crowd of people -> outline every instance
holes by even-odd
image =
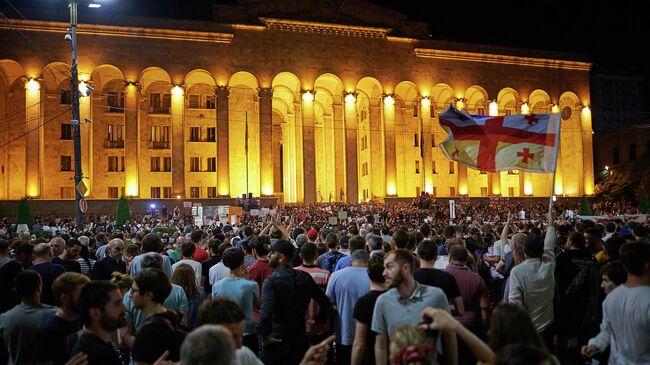
[[[180,210],[137,215],[120,227],[108,216],[89,217],[83,232],[75,232],[70,217],[40,217],[30,233],[18,234],[15,224],[5,219],[0,226],[0,362],[10,364],[253,364],[382,364],[650,364],[650,247],[647,224],[617,219],[602,223],[577,219],[580,203],[527,204],[514,200],[478,202],[458,201],[454,212],[447,203],[418,199],[412,203],[289,205],[275,207],[267,216],[246,214],[236,225],[214,219],[202,227]],[[608,213],[635,213],[630,206],[603,203],[598,209],[618,209]]]

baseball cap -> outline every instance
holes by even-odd
[[[313,228],[308,231],[307,236],[312,240],[316,240],[318,236],[318,231],[315,229]]]
[[[295,247],[289,242],[285,240],[279,240],[277,241],[272,243],[271,246],[270,251],[275,251],[280,253],[290,258],[292,258],[294,254],[295,250]]]

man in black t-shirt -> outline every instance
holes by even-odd
[[[10,246],[8,241],[0,238],[0,294],[0,314],[9,310],[19,303],[14,280],[17,274],[24,270],[19,262],[12,260],[9,256],[9,248]]]
[[[356,321],[355,334],[355,338],[352,348],[351,365],[370,365],[375,364],[375,360],[374,347],[376,334],[371,329],[372,318],[376,301],[379,296],[385,292],[385,279],[383,276],[384,265],[383,261],[384,257],[383,253],[378,253],[369,258],[367,271],[371,284],[371,291],[358,299],[353,310],[353,316]]]
[[[424,240],[417,245],[417,251],[420,261],[420,268],[414,271],[414,277],[417,282],[424,285],[433,286],[442,289],[446,296],[454,315],[460,316],[464,314],[464,306],[458,285],[456,279],[450,274],[444,271],[440,270],[434,268],[434,264],[437,257],[438,248],[433,240]]]
[[[162,304],[172,290],[171,282],[166,273],[159,269],[145,269],[137,273],[131,288],[130,295],[134,307],[141,310],[144,322],[136,333],[132,351],[133,361],[152,364],[166,351],[169,351],[168,361],[179,361],[181,340],[176,336],[175,328],[180,324],[175,312],[168,311]]]
[[[72,354],[86,353],[89,365],[123,365],[118,353],[111,342],[111,338],[114,331],[126,325],[126,308],[123,303],[122,293],[116,285],[108,281],[95,281],[82,288],[78,303],[80,319],[85,329],[73,348]]]
[[[81,289],[90,282],[89,278],[81,274],[71,272],[60,275],[54,282],[52,286],[52,292],[59,303],[59,307],[55,313],[46,317],[41,324],[40,329],[40,340],[38,344],[38,357],[39,361],[47,362],[51,361],[53,365],[63,365],[69,359],[71,350],[68,346],[67,338],[81,330],[81,324],[77,316],[78,312],[78,302]]]

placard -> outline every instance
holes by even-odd
[[[338,220],[337,217],[335,217],[331,216],[330,218],[329,216],[329,224],[332,225],[336,225],[338,224]]]
[[[339,211],[338,214],[338,218],[342,220],[347,219],[348,217],[347,211]]]

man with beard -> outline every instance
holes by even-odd
[[[384,260],[384,270],[383,275],[389,288],[387,292],[379,296],[376,303],[371,326],[372,331],[377,333],[375,340],[375,351],[376,365],[387,365],[387,351],[390,340],[396,329],[404,325],[411,325],[416,326],[421,320],[423,310],[428,307],[432,307],[450,311],[447,299],[443,291],[438,288],[420,284],[413,278],[413,271],[415,263],[413,255],[409,251],[402,249],[398,249],[388,253]],[[444,355],[447,364],[457,365],[458,358],[456,337],[454,333],[444,332],[444,352],[439,339],[436,344],[439,356]]]
[[[123,274],[126,273],[126,264],[123,260],[123,256],[125,245],[123,241],[118,238],[114,238],[108,243],[106,251],[106,256],[102,258],[94,264],[91,277],[95,280],[110,280],[112,272],[119,272]]]
[[[71,354],[83,353],[87,355],[87,361],[89,365],[113,365],[122,364],[118,354],[111,341],[112,333],[126,324],[125,314],[126,308],[123,303],[122,293],[116,285],[108,281],[95,281],[82,288],[78,304],[80,319],[85,327]]]
[[[52,289],[54,296],[59,301],[59,308],[54,314],[45,318],[42,323],[40,329],[40,335],[41,341],[39,342],[38,355],[39,361],[51,361],[53,365],[64,364],[70,357],[70,349],[66,340],[68,336],[72,335],[81,330],[81,325],[77,317],[78,311],[77,306],[81,289],[91,281],[86,276],[78,273],[69,272],[61,275],[53,282]]]
[[[263,301],[260,319],[260,326],[265,345],[265,355],[268,365],[284,364],[289,365],[294,365],[300,362],[308,347],[305,324],[305,313],[312,298],[319,306],[319,311],[316,319],[316,323],[322,323],[326,320],[331,306],[328,299],[309,274],[292,268],[291,264],[295,249],[291,243],[285,240],[278,240],[271,245],[270,256],[270,266],[276,269],[274,273],[267,278],[263,287]]]

